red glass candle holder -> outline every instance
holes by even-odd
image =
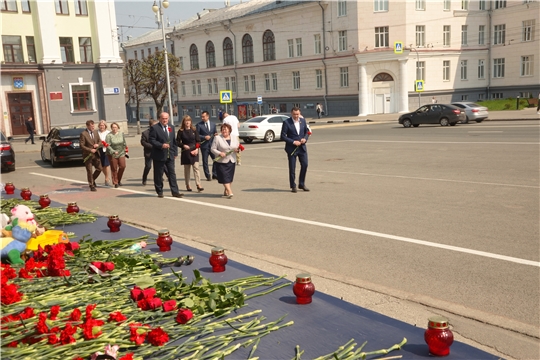
[[[7,195],[8,194],[14,194],[15,187],[12,182],[7,182],[5,185],[4,189]]]
[[[215,247],[211,249],[211,255],[209,259],[209,262],[212,267],[212,271],[215,272],[221,272],[225,271],[226,267],[224,266],[227,264],[228,260],[227,256],[224,253],[224,249],[221,247]]]
[[[76,202],[69,202],[67,208],[66,207],[66,212],[72,214],[79,213],[79,207],[78,207]]]
[[[428,327],[425,332],[424,337],[429,349],[429,354],[436,356],[446,356],[450,354],[450,347],[453,342],[453,334],[449,327],[447,319],[441,316],[435,316],[428,319]]]
[[[26,200],[30,200],[32,195],[32,193],[29,188],[26,187],[22,189],[20,193],[22,199]]]
[[[315,292],[315,287],[311,280],[311,274],[304,273],[296,275],[296,281],[293,286],[293,291],[296,296],[296,300],[298,304],[308,304],[312,302],[312,296]]]
[[[47,207],[50,206],[51,201],[48,196],[48,195],[44,194],[46,195],[40,195],[40,198],[39,203],[42,209]]]
[[[171,250],[171,245],[173,241],[172,237],[170,236],[169,231],[168,229],[163,229],[158,231],[158,237],[156,242],[159,248],[160,253],[161,252],[166,252]]]
[[[109,226],[110,232],[118,232],[120,231],[120,227],[122,223],[118,215],[110,215],[107,224],[108,228]]]

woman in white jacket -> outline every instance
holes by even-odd
[[[231,199],[233,195],[231,187],[234,177],[236,162],[236,155],[239,150],[239,143],[237,138],[231,135],[231,127],[228,123],[221,126],[221,135],[215,137],[211,147],[212,153],[216,155],[214,166],[216,166],[218,183],[223,184],[225,189],[223,197]]]

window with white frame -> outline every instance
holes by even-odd
[[[251,85],[251,91],[254,92],[256,91],[256,76],[254,75],[250,75]]]
[[[485,43],[485,25],[479,25],[478,40],[478,44],[480,45],[484,45]]]
[[[461,95],[461,101],[468,101],[468,95]]]
[[[214,89],[214,93],[217,94],[219,93],[218,83],[218,79],[216,78],[214,78],[213,81]]]
[[[460,65],[461,80],[467,80],[467,70],[468,60],[461,60]]]
[[[69,14],[68,1],[66,0],[55,0],[55,4],[56,14],[68,15]]]
[[[444,25],[443,28],[443,46],[450,46],[451,44],[451,26],[449,25]]]
[[[231,77],[231,89],[233,92],[237,92],[236,81],[236,77]]]
[[[340,67],[340,87],[348,87],[349,85],[349,76],[348,67]]]
[[[485,98],[485,94],[483,93],[479,93],[478,96],[478,101],[483,101]]]
[[[315,34],[314,37],[314,54],[322,54],[322,48],[321,35],[319,34]]]
[[[444,62],[443,60],[443,81],[450,81],[450,62],[449,60],[445,60]]]
[[[461,44],[462,46],[466,46],[468,43],[468,25],[462,25],[461,28]]]
[[[425,0],[415,0],[415,9],[418,10],[425,10]]]
[[[85,0],[76,0],[74,1],[75,5],[75,11],[76,15],[82,16],[86,16],[88,15],[87,6],[87,1]]]
[[[186,95],[186,88],[185,81],[181,81],[181,93],[184,98]]]
[[[201,95],[202,93],[202,87],[201,80],[197,80],[197,95]]]
[[[318,69],[316,71],[316,89],[322,89],[323,83],[323,81],[322,70]]]
[[[62,62],[65,63],[73,63],[75,62],[73,49],[73,39],[70,37],[60,37],[59,39],[60,43],[60,47]]]
[[[484,79],[485,77],[485,61],[484,59],[480,59],[479,61],[478,59],[478,79]]]
[[[479,10],[486,10],[486,0],[479,0],[478,2],[479,6]]]
[[[502,99],[503,97],[503,93],[492,93],[491,96],[492,99]]]
[[[525,56],[521,56],[521,76],[529,76],[533,75],[533,55],[529,55]]]
[[[506,0],[495,0],[495,9],[506,8]]]
[[[70,95],[70,102],[71,112],[80,112],[97,111],[95,107],[94,85],[91,81],[87,83],[69,83]]]
[[[375,12],[384,11],[388,11],[388,0],[374,0],[374,10]]]
[[[337,4],[338,10],[338,17],[345,16],[347,15],[347,1],[345,0],[338,0]]]
[[[198,106],[195,106],[195,117],[201,117],[201,113],[202,113],[200,106],[196,105]]]
[[[30,0],[21,0],[21,9],[23,13],[30,13],[31,11],[30,4]]]
[[[83,38],[79,38],[79,47],[80,61],[83,63],[91,63],[93,62],[92,49],[91,38],[89,37],[81,37]]]
[[[249,92],[249,76],[244,76],[244,90],[245,92]]]
[[[211,79],[207,79],[208,87],[208,94],[212,94],[213,91],[211,90],[213,89],[212,85],[212,81]]]
[[[292,75],[293,85],[293,90],[299,90],[300,88],[300,72],[298,71],[293,71]]]
[[[267,72],[265,75],[264,73],[265,85],[265,91],[270,91],[270,76]]]
[[[277,91],[278,89],[278,82],[277,73],[272,73],[272,91]]]
[[[343,51],[347,50],[348,46],[347,39],[347,31],[345,30],[343,31],[339,31],[338,34],[338,51]]]
[[[28,59],[29,63],[35,63],[37,62],[36,57],[35,47],[34,38],[33,36],[26,36],[26,40]]]
[[[196,87],[196,81],[194,80],[192,80],[192,95],[194,95],[195,96],[197,92]]]
[[[217,115],[217,110],[215,105],[211,105],[211,109],[210,116],[212,117],[216,117]]]
[[[416,46],[419,47],[424,47],[425,45],[425,26],[423,25],[417,25],[416,28]]]
[[[450,11],[451,7],[451,0],[443,0],[443,11]]]
[[[496,45],[504,44],[505,42],[505,32],[506,28],[505,24],[501,24],[503,25],[495,25],[494,28],[494,33],[493,44]]]
[[[416,64],[416,80],[426,80],[425,77],[425,62],[423,61],[417,61]]]
[[[468,11],[469,9],[469,1],[467,0],[461,0],[461,10],[465,10]]]
[[[16,0],[4,0],[0,2],[1,6],[1,11],[10,12],[18,12]]]
[[[230,85],[230,81],[229,77],[225,77],[225,90],[231,90]]]
[[[523,21],[522,36],[522,41],[525,42],[532,41],[534,40],[535,20],[533,19],[534,20],[529,20]]]
[[[302,38],[297,38],[295,39],[296,43],[296,56],[298,57],[302,56]]]
[[[288,44],[288,57],[290,58],[294,57],[294,44],[293,39],[289,39],[287,40]]]
[[[493,77],[496,78],[504,78],[505,74],[505,58],[495,58],[497,59],[493,59]]]
[[[383,27],[375,27],[375,46],[376,48],[389,47],[389,28],[390,27],[387,26]]]
[[[181,71],[185,70],[184,69],[184,57],[180,57],[178,58],[179,60],[179,66]]]

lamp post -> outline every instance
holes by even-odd
[[[173,107],[171,93],[169,71],[168,56],[168,52],[166,42],[165,30],[165,26],[163,17],[164,11],[163,9],[169,7],[169,2],[166,0],[163,1],[159,0],[159,6],[155,0],[152,8],[153,12],[157,14],[159,10],[159,20],[161,24],[163,42],[166,77],[167,87],[168,101],[168,105],[171,125],[174,125],[173,110],[172,112]]]
[[[411,46],[410,49],[411,50],[415,51],[417,56],[416,75],[415,73],[416,76],[418,67],[419,59],[419,55],[417,49]],[[419,107],[421,107],[421,92],[418,92],[419,103]],[[415,91],[416,89],[416,81],[415,82]],[[416,77],[415,75],[415,81],[416,79],[417,81]]]

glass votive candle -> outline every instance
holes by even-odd
[[[211,255],[209,259],[209,262],[212,267],[212,271],[215,272],[221,272],[225,271],[226,267],[225,268],[226,263],[227,265],[228,259],[224,252],[224,248],[220,247],[215,247],[211,249]]]
[[[311,274],[304,273],[296,275],[296,281],[293,286],[293,291],[296,296],[296,300],[298,304],[308,304],[312,302],[312,296],[315,291],[315,287],[311,280]]]
[[[453,333],[449,328],[448,319],[442,316],[433,316],[428,319],[428,327],[424,334],[424,338],[428,346],[430,354],[436,356],[446,356],[450,354],[450,347],[453,342]]]

